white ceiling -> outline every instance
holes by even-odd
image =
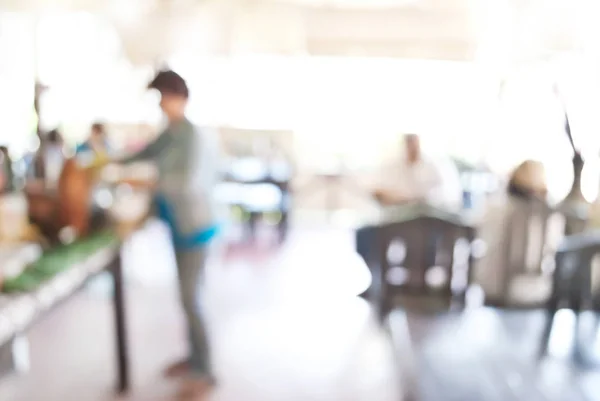
[[[295,4],[304,6],[321,7],[353,8],[379,8],[400,7],[417,5],[427,0],[273,0],[283,3]]]
[[[594,0],[264,0],[0,0],[0,8],[44,12],[57,9],[82,9],[103,15],[112,21],[117,28],[133,61],[140,63],[152,63],[174,52],[188,51],[222,54],[246,52],[348,56],[370,56],[462,60],[480,60],[494,64],[507,64],[543,58],[558,52],[577,51],[600,55],[600,30],[594,22],[600,20],[600,1]]]

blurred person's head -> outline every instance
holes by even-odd
[[[54,129],[47,133],[47,138],[46,136],[47,143],[53,146],[62,146],[63,142],[63,140],[62,136],[57,129]]]
[[[510,176],[508,188],[509,194],[521,197],[530,197],[545,198],[547,194],[547,183],[545,167],[541,162],[532,160],[526,160],[514,169]]]
[[[4,145],[1,145],[0,148],[0,163],[10,162],[10,157],[8,149],[8,147]]]
[[[88,144],[97,152],[101,152],[106,150],[107,145],[106,138],[106,132],[104,124],[99,122],[95,122],[97,123],[92,124],[91,129],[90,136],[88,140]]]
[[[417,162],[421,159],[421,148],[419,136],[415,134],[404,134],[404,144],[406,155],[407,161],[409,164],[413,164]]]
[[[91,138],[94,139],[103,139],[106,135],[105,127],[103,123],[97,122],[91,125]]]
[[[186,105],[188,101],[189,93],[188,87],[184,79],[178,74],[172,70],[160,71],[148,86],[151,89],[155,89],[160,93],[161,97],[160,106],[165,115],[170,122],[178,121],[184,118]]]

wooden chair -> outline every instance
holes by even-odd
[[[399,208],[394,220],[375,225],[365,226],[356,232],[357,250],[365,260],[373,276],[373,283],[366,295],[372,299],[381,317],[385,317],[392,307],[397,296],[402,296],[408,303],[412,300],[430,302],[447,307],[455,301],[462,302],[471,279],[472,254],[471,243],[474,238],[474,228],[458,216],[445,213],[427,206],[421,206],[411,209]]]
[[[596,314],[595,333],[598,329],[598,314],[600,310],[600,292],[594,285],[593,269],[595,260],[600,254],[600,231],[594,231],[570,236],[564,239],[555,256],[556,265],[553,275],[553,284],[551,296],[546,306],[547,316],[546,326],[544,330],[542,345],[540,355],[546,354],[556,312],[561,308],[567,308],[573,310],[577,315],[578,321],[576,326],[579,330],[579,318],[582,311],[587,310],[593,310]],[[575,338],[575,356],[579,358],[581,362],[588,362],[586,352],[578,338],[578,329]]]
[[[394,319],[386,319],[393,306],[397,295],[421,301],[430,300],[441,301],[446,308],[455,300],[462,303],[470,281],[472,260],[470,246],[474,236],[474,229],[459,217],[424,205],[390,208],[380,224],[365,225],[356,231],[356,250],[365,260],[372,274],[372,286],[362,295],[370,299],[380,320],[388,330],[398,358],[401,385],[406,401],[419,399],[418,394],[417,359],[413,349],[406,311],[394,311]]]

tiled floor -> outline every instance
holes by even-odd
[[[214,350],[215,368],[221,384],[211,398],[216,401],[323,400],[331,401],[398,400],[396,375],[389,341],[372,319],[368,305],[356,296],[369,281],[368,275],[352,253],[348,232],[309,230],[296,235],[278,252],[260,252],[252,257],[246,254],[228,257],[226,264],[212,265],[209,271],[205,302]],[[112,315],[103,281],[98,281],[86,292],[69,301],[33,328],[29,334],[31,368],[29,373],[0,381],[0,400],[41,401],[100,401],[117,399],[112,390],[115,372]],[[173,400],[174,386],[161,379],[161,370],[170,362],[185,354],[184,329],[178,307],[169,252],[163,242],[163,232],[155,227],[131,242],[125,259],[129,269],[128,306],[133,382],[133,391],[124,400]],[[332,253],[331,248],[348,252]]]

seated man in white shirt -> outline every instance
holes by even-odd
[[[447,209],[458,210],[462,204],[462,189],[457,169],[450,160],[445,162],[431,160],[423,155],[418,135],[408,134],[404,136],[405,155],[400,162],[396,162],[382,170],[379,179],[380,183],[373,194],[379,202],[386,205],[400,204],[414,202],[424,202]]]

